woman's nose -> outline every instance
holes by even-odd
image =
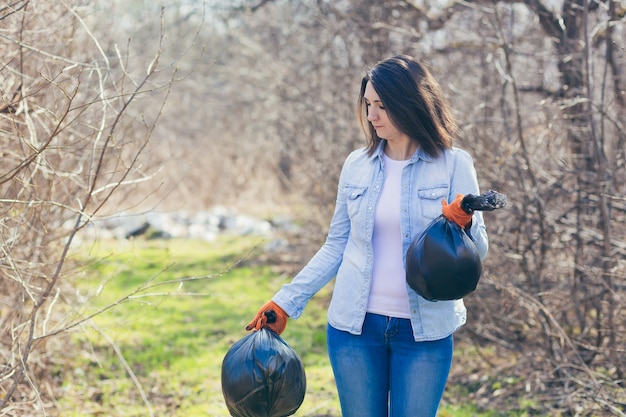
[[[373,121],[378,119],[378,115],[376,111],[374,109],[370,108],[368,111],[367,119],[370,121]]]

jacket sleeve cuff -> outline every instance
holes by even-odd
[[[290,318],[294,319],[294,320],[300,317],[302,313],[302,309],[298,308],[292,301],[279,292],[271,299],[279,306],[288,314]]]

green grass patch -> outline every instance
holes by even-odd
[[[269,266],[258,265],[255,259],[262,251],[260,238],[232,238],[224,237],[215,242],[161,241],[101,242],[78,255],[86,266],[75,282],[79,295],[74,318],[87,316],[106,308],[78,331],[73,338],[81,354],[71,360],[72,366],[57,370],[63,375],[65,395],[58,403],[63,416],[115,415],[132,416],[161,415],[174,416],[228,416],[221,392],[220,376],[222,359],[231,345],[246,334],[244,327],[262,304],[268,300],[287,278],[275,275]],[[311,302],[311,314],[288,327],[282,336],[302,357],[307,373],[308,393],[298,415],[340,416],[331,372],[326,355],[324,303],[327,298],[323,292]]]
[[[290,277],[277,276],[270,266],[257,261],[263,245],[261,238],[233,238],[224,236],[213,242],[139,240],[119,242],[100,242],[96,245],[82,248],[76,256],[85,267],[72,284],[78,289],[71,321],[98,313],[74,334],[72,347],[67,349],[68,358],[54,371],[63,381],[64,394],[58,404],[61,415],[70,417],[101,416],[170,416],[175,417],[228,416],[221,392],[221,362],[229,347],[248,333],[243,328],[258,310]],[[290,321],[282,337],[302,357],[307,377],[307,394],[297,416],[337,417],[341,415],[333,378],[326,352],[326,311],[331,288],[325,288],[311,300],[303,317],[296,322]],[[481,413],[470,407],[443,407],[440,416],[470,416],[499,417],[505,414]]]

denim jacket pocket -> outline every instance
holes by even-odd
[[[433,219],[441,214],[441,199],[447,198],[449,187],[446,185],[440,185],[427,188],[418,189],[418,195],[421,206],[423,216],[428,219]]]
[[[364,196],[367,190],[367,187],[357,186],[351,186],[347,185],[345,189],[346,202],[348,214],[351,219],[355,217],[359,212],[360,207]]]

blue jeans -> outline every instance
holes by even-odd
[[[336,329],[329,325],[327,331],[328,351],[338,391],[343,417],[435,417],[442,397],[451,366],[453,343],[452,335],[437,341],[415,342],[409,320],[367,313],[361,335],[354,335]]]

